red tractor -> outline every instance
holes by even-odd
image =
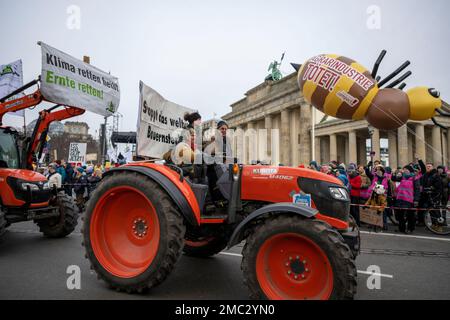
[[[356,291],[356,275],[355,258],[359,251],[359,230],[351,225],[349,215],[350,201],[348,191],[338,179],[309,169],[286,167],[214,164],[212,168],[218,181],[212,186],[193,182],[184,176],[182,168],[173,165],[144,162],[133,163],[108,171],[88,202],[84,220],[83,233],[86,255],[96,273],[113,288],[131,293],[142,292],[163,282],[172,271],[182,252],[191,256],[203,257],[210,256],[245,241],[241,267],[251,298],[264,299],[352,299]],[[302,193],[311,195],[311,208],[293,202],[293,196]],[[210,196],[213,189],[216,196]]]
[[[33,171],[33,159],[41,157],[50,123],[56,120],[63,120],[75,116],[83,114],[84,110],[73,107],[65,107],[61,110],[53,111],[61,105],[56,105],[46,110],[40,111],[36,125],[30,138],[20,135],[13,127],[3,126],[2,121],[3,115],[8,112],[12,112],[36,106],[45,100],[39,89],[33,93],[17,99],[6,101],[10,98],[37,84],[39,80],[35,80],[0,99],[0,236],[4,234],[8,226],[13,223],[32,220],[37,223],[42,233],[46,236],[54,238],[68,236],[76,227],[78,216],[78,212],[71,198],[55,189],[50,188],[46,177],[37,172]]]

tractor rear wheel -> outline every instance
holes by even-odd
[[[117,172],[100,182],[86,206],[86,215],[84,219],[83,234],[86,257],[90,260],[92,269],[113,288],[119,291],[134,292],[142,292],[163,282],[172,271],[182,251],[184,241],[185,227],[182,216],[176,204],[158,183],[143,175],[133,172]]]
[[[256,227],[247,239],[243,252],[243,257],[241,268],[244,274],[244,281],[249,289],[251,299],[285,299],[289,300],[320,299],[352,299],[356,291],[356,269],[352,253],[339,233],[326,223],[315,219],[304,219],[298,216],[283,215],[269,217]]]
[[[203,258],[201,257],[209,257],[214,255],[222,251],[227,245],[227,239],[220,237],[210,236],[212,237],[204,237],[193,239],[186,239],[183,251],[187,256]]]
[[[56,197],[56,202],[54,205],[60,209],[58,209],[60,214],[59,217],[40,220],[35,221],[38,226],[40,230],[46,237],[53,238],[60,238],[64,237],[68,235],[74,231],[77,224],[79,215],[78,210],[75,205],[71,198],[67,195],[63,193],[58,193]]]

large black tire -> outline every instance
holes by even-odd
[[[357,272],[352,253],[349,248],[345,243],[341,235],[326,223],[315,219],[304,219],[298,216],[286,215],[269,217],[256,227],[247,239],[243,252],[243,258],[241,266],[244,277],[244,282],[248,288],[252,299],[269,299],[274,298],[267,295],[263,290],[258,279],[257,272],[257,258],[259,251],[264,249],[273,237],[281,237],[282,240],[285,235],[297,235],[307,239],[319,247],[328,260],[328,269],[331,264],[332,276],[332,292],[330,284],[328,299],[353,299],[356,292],[357,281],[356,283]],[[313,276],[314,270],[310,270],[303,268],[308,265],[302,265],[302,271],[286,271],[288,268],[290,258],[286,261],[280,259],[279,263],[287,267],[285,271],[281,266],[278,270],[282,270],[283,278],[289,272],[289,277],[300,275],[298,272],[312,272],[309,274]],[[295,293],[302,297],[287,295],[284,296],[283,288],[281,291],[283,293],[281,298],[288,299],[309,299],[308,294],[302,291],[303,288],[301,283],[295,283]],[[269,270],[268,264],[264,263],[259,268],[259,271],[262,267],[268,274],[274,274],[275,270]],[[281,282],[279,288],[284,287]],[[276,285],[276,280],[271,280]],[[287,283],[290,287],[293,284]]]
[[[172,271],[182,252],[186,229],[182,215],[177,206],[168,194],[164,191],[160,185],[153,180],[141,174],[133,172],[118,172],[106,177],[98,185],[87,204],[83,227],[83,243],[86,253],[85,257],[90,261],[92,269],[97,273],[97,277],[104,280],[113,289],[130,293],[136,292],[141,293],[162,283]],[[91,234],[96,233],[95,216],[102,212],[105,216],[105,225],[117,215],[121,213],[102,205],[102,200],[109,195],[110,199],[114,199],[110,192],[116,192],[130,187],[140,191],[142,197],[151,203],[157,216],[159,228],[159,243],[154,256],[146,269],[130,277],[125,277],[107,270],[107,262],[101,263],[94,250],[95,238],[91,238]],[[127,203],[129,211],[134,210],[133,205],[138,206],[134,203]],[[125,250],[134,250],[131,243]],[[102,234],[96,234],[95,237],[101,238]],[[124,229],[119,232],[127,232],[124,225]]]
[[[0,209],[0,240],[1,242],[2,238],[6,232],[7,221],[6,220],[4,212]]]
[[[350,227],[352,232],[357,231],[357,235],[358,243],[359,244],[358,248],[350,247],[351,252],[352,250],[353,257],[355,260],[360,253],[361,242],[360,229],[355,219],[352,215],[349,215],[349,227]]]
[[[77,224],[79,215],[78,210],[73,201],[69,196],[61,192],[56,196],[55,206],[59,207],[60,216],[59,217],[40,220],[36,220],[36,224],[37,224],[40,230],[46,237],[53,238],[60,238],[64,237],[68,235],[74,231]]]
[[[220,237],[204,237],[206,238],[191,239],[187,239],[184,246],[183,251],[185,255],[193,257],[204,258],[209,257],[215,255],[225,249],[227,245],[227,239]]]

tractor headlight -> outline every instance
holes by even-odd
[[[345,188],[337,187],[329,187],[330,192],[332,197],[335,199],[340,200],[344,200],[344,201],[349,199],[348,193],[346,189]]]
[[[26,182],[21,184],[21,188],[24,190],[28,190],[28,186],[29,187],[31,191],[39,191],[39,189],[38,185]]]

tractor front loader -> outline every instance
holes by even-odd
[[[78,212],[71,198],[55,189],[51,189],[45,176],[33,171],[33,159],[39,159],[42,154],[44,144],[47,136],[50,123],[54,121],[59,121],[83,114],[85,110],[79,108],[56,105],[46,110],[40,111],[38,119],[30,138],[20,134],[12,127],[2,125],[3,114],[36,106],[45,100],[39,89],[32,93],[13,100],[7,100],[40,82],[35,80],[0,99],[0,236],[4,234],[8,226],[14,223],[32,220],[37,223],[41,231],[45,236],[57,238],[66,236],[74,230],[78,219]],[[54,111],[62,106],[63,110]]]

